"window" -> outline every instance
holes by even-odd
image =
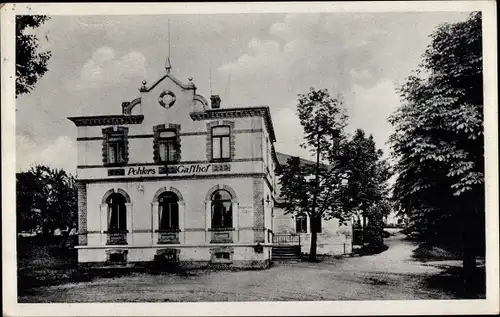
[[[296,233],[307,233],[307,216],[304,214],[300,214],[296,216]]]
[[[105,144],[104,148],[103,159],[105,165],[121,165],[127,163],[127,152],[126,130],[122,128],[114,130],[111,128],[104,130],[105,135],[104,140]]]
[[[126,262],[125,255],[126,254],[120,253],[112,253],[110,254],[109,255],[109,262],[114,263],[121,263]]]
[[[174,131],[162,131],[159,135],[159,149],[160,161],[165,162],[173,162],[177,161],[177,137]]]
[[[179,206],[178,202],[179,200],[176,194],[172,192],[164,192],[159,198],[159,231],[166,230],[179,229]]]
[[[230,256],[229,252],[218,252],[216,253],[215,254],[215,258],[218,259],[230,260]]]
[[[161,124],[153,127],[154,136],[153,147],[153,156],[154,162],[159,164],[166,163],[178,163],[181,158],[181,140],[179,136],[180,134],[180,125],[172,124],[164,125],[166,124]]]
[[[108,231],[111,233],[119,233],[126,232],[127,229],[126,224],[126,209],[125,200],[124,196],[118,193],[113,193],[108,199]]]
[[[227,126],[221,126],[212,128],[212,159],[217,160],[229,160],[231,156],[230,149],[230,128]]]
[[[230,194],[225,190],[217,190],[212,196],[211,201],[211,224],[212,228],[232,228],[233,225],[232,220],[232,198]]]

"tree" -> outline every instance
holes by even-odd
[[[344,208],[351,214],[356,215],[358,219],[362,216],[362,223],[364,242],[368,242],[369,248],[373,252],[378,252],[386,248],[383,242],[383,218],[390,212],[389,195],[389,187],[387,182],[391,175],[388,163],[382,159],[383,152],[379,149],[377,149],[372,135],[366,137],[363,130],[357,129],[353,137],[346,143],[347,149],[345,163],[348,167],[349,179],[345,190],[342,196]],[[368,227],[366,224],[368,219]]]
[[[27,33],[27,28],[37,28],[50,18],[46,16],[36,15],[20,15],[16,17],[16,99],[19,95],[29,93],[34,87],[39,78],[45,74],[47,70],[47,63],[51,56],[51,51],[38,52],[39,44],[38,45],[39,40],[36,35]]]
[[[77,190],[73,176],[69,175],[62,169],[52,169],[46,166],[38,165],[25,172],[17,174],[17,227],[19,231],[41,228],[43,233],[47,234],[54,229],[68,226],[71,227],[77,221]]]
[[[481,12],[471,13],[467,21],[440,25],[431,36],[431,42],[424,53],[418,69],[399,90],[404,104],[389,119],[396,131],[390,138],[393,155],[397,162],[395,168],[398,176],[394,188],[394,198],[400,210],[409,217],[415,230],[419,232],[422,241],[432,244],[446,244],[452,247],[459,241],[463,257],[463,268],[466,285],[471,281],[476,255],[484,249],[485,240],[484,229],[484,157],[482,56]]]
[[[332,98],[326,89],[315,90],[312,86],[307,94],[299,94],[297,111],[305,136],[305,141],[302,146],[308,149],[316,157],[315,164],[301,164],[298,158],[289,159],[283,170],[283,174],[280,180],[282,188],[282,196],[286,202],[285,213],[300,214],[305,213],[310,217],[311,245],[309,256],[311,261],[316,261],[317,233],[321,218],[329,219],[334,217],[342,219],[342,208],[339,208],[339,194],[343,184],[342,180],[346,175],[340,158],[343,156],[342,145],[347,117],[343,108],[341,97]]]

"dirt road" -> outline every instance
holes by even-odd
[[[412,250],[417,246],[403,239],[403,235],[398,234],[386,240],[389,247],[388,251],[372,256],[352,257],[319,263],[280,263],[267,270],[231,272],[219,271],[194,271],[192,276],[160,275],[153,275],[142,273],[136,273],[117,278],[101,278],[89,282],[54,286],[35,289],[33,293],[19,298],[19,302],[138,302],[195,301],[274,301],[301,300],[400,300],[423,299],[453,299],[453,295],[428,287],[425,281],[428,277],[441,271],[439,267],[430,263],[425,264],[411,260]]]

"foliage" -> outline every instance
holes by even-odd
[[[290,158],[283,168],[283,174],[280,180],[282,188],[280,193],[286,202],[285,211],[294,215],[305,214],[309,215],[311,226],[311,249],[309,255],[311,260],[315,260],[316,248],[317,223],[322,219],[336,218],[343,222],[351,219],[356,212],[363,211],[363,215],[368,217],[370,225],[367,229],[369,240],[380,249],[383,244],[383,218],[389,211],[387,180],[390,174],[388,164],[382,158],[382,152],[377,150],[372,136],[366,137],[362,130],[358,130],[350,140],[345,131],[347,119],[341,97],[332,98],[326,89],[317,90],[312,87],[307,94],[299,95],[298,112],[300,121],[304,129],[305,139],[303,146],[316,156],[316,162],[302,165],[300,158]]]
[[[75,225],[77,218],[77,191],[74,177],[67,174],[63,169],[52,169],[46,166],[38,165],[25,172],[17,174],[16,188],[17,194],[17,227],[18,231],[27,231],[42,228],[43,233],[46,233],[57,228],[71,227]]]
[[[484,248],[484,154],[481,13],[477,12],[471,14],[466,21],[452,24],[444,24],[438,27],[431,36],[431,44],[427,47],[418,70],[412,75],[399,90],[404,103],[389,119],[395,130],[390,140],[394,158],[397,162],[395,169],[398,176],[394,188],[394,198],[399,210],[409,218],[414,230],[418,231],[423,240],[437,244],[461,242],[465,255]]]
[[[47,63],[51,56],[51,51],[38,52],[39,44],[38,45],[39,39],[35,34],[30,34],[26,32],[28,28],[34,29],[39,27],[50,18],[46,16],[36,15],[20,15],[16,17],[16,97],[22,94],[29,93],[34,87],[39,78],[45,74],[47,70]]]
[[[329,219],[333,217],[342,218],[339,195],[343,185],[341,180],[345,178],[344,167],[339,160],[333,160],[343,156],[341,143],[345,138],[344,133],[347,117],[343,108],[343,102],[340,96],[333,98],[326,89],[316,89],[311,87],[308,93],[299,95],[297,113],[305,134],[305,142],[301,145],[315,155],[316,159],[315,164],[301,164],[298,158],[290,158],[283,170],[283,174],[280,180],[282,187],[282,195],[286,202],[285,212],[296,214],[307,213],[310,219],[311,241],[310,260],[316,261],[316,243],[318,228],[321,218]]]
[[[383,244],[383,239],[384,217],[388,215],[391,210],[391,206],[389,202],[389,187],[387,182],[391,175],[389,164],[382,158],[383,152],[379,149],[377,149],[372,135],[366,137],[365,132],[359,128],[347,143],[347,153],[345,163],[348,167],[349,179],[348,183],[342,197],[344,199],[343,206],[349,214],[355,215],[358,221],[361,216],[369,222],[365,229],[364,241],[370,244],[375,248],[380,248]]]

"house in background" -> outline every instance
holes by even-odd
[[[276,192],[276,202],[274,207],[273,226],[273,231],[275,244],[291,245],[300,243],[300,253],[309,253],[310,250],[311,228],[310,220],[307,214],[299,215],[286,214],[283,207],[284,202],[280,195],[280,185],[277,181]],[[333,255],[350,254],[352,251],[352,224],[350,220],[342,223],[336,218],[328,220],[321,219],[320,231],[317,235],[317,253]],[[292,156],[277,152],[277,158],[280,165],[286,165],[287,161]],[[300,158],[301,164],[315,164],[314,162]],[[294,234],[299,239],[293,239]]]

